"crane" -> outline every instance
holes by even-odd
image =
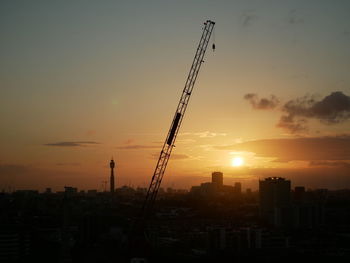
[[[215,22],[207,20],[204,24],[202,35],[195,54],[193,62],[191,67],[179,102],[164,144],[160,153],[159,158],[150,183],[142,208],[140,217],[138,219],[141,224],[144,225],[153,209],[156,197],[164,175],[172,151],[175,146],[174,144],[177,136],[193,90],[201,66],[204,61],[203,59],[212,33],[214,28]],[[211,46],[215,51],[215,43]]]

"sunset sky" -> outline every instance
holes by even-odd
[[[201,35],[202,23],[209,18],[217,23],[212,40],[216,45],[215,52],[208,49],[163,182],[164,187],[187,188],[210,180],[211,172],[217,170],[224,172],[224,184],[240,181],[243,187],[257,188],[259,178],[272,175],[285,177],[292,180],[292,186],[302,185],[308,188],[350,188],[350,1],[329,0],[291,1],[271,0],[238,1],[1,1],[0,6],[0,190],[53,188],[60,191],[66,184],[83,189],[102,189],[102,182],[109,178],[109,161],[113,155],[116,165],[116,185],[148,186],[161,148],[172,119]],[[232,160],[235,156],[244,159],[243,165],[232,167]]]

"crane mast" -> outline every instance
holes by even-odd
[[[216,23],[208,19],[204,24],[202,35],[195,54],[193,62],[191,67],[179,102],[167,136],[162,148],[154,173],[152,177],[142,209],[142,214],[139,219],[144,223],[147,219],[153,208],[156,197],[168,163],[179,130],[194,86],[201,66],[204,61],[203,59],[215,24]],[[213,44],[213,50],[215,47]]]

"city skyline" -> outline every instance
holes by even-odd
[[[300,1],[268,1],[263,4],[259,1],[205,2],[178,2],[130,3],[106,2],[99,4],[93,2],[44,4],[39,2],[27,3],[15,1],[1,4],[0,28],[2,33],[0,72],[1,80],[0,103],[1,111],[0,184],[2,188],[29,189],[62,189],[64,185],[72,185],[81,189],[94,189],[110,176],[108,157],[113,156],[116,163],[116,186],[131,185],[147,187],[187,74],[200,33],[202,23],[207,19],[213,19],[217,24],[212,39],[216,46],[215,52],[208,51],[162,185],[188,189],[208,180],[212,171],[221,170],[227,183],[242,182],[243,188],[258,188],[259,177],[280,176],[307,187],[336,189],[350,188],[350,78],[347,71],[349,67],[350,22],[348,18],[350,4],[344,0],[334,4],[327,1],[318,1],[317,5]]]

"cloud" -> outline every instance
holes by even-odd
[[[87,136],[92,136],[96,135],[97,132],[94,130],[90,130],[86,131],[86,133]]]
[[[215,146],[214,148],[219,150],[242,151],[254,152],[259,157],[272,157],[285,162],[295,160],[302,160],[306,161],[319,160],[350,160],[350,136],[327,137],[298,138],[290,139],[270,139],[249,141],[232,145],[222,146]]]
[[[279,100],[273,95],[270,96],[270,98],[259,98],[257,94],[251,93],[249,93],[244,96],[245,101],[246,100],[249,101],[253,108],[255,109],[259,109],[266,110],[273,109],[277,107],[279,103]]]
[[[192,135],[197,136],[201,138],[211,138],[221,136],[227,136],[227,133],[221,133],[206,131],[202,132],[190,133],[189,132],[183,133],[178,134],[181,136],[185,136]]]
[[[176,142],[177,146],[179,144],[192,144],[196,142],[196,140],[192,139],[177,139]]]
[[[61,163],[56,163],[57,166],[80,166],[81,164],[80,163],[72,162],[68,163],[64,163],[60,162]]]
[[[128,145],[124,146],[120,146],[116,147],[117,149],[122,150],[131,150],[148,149],[158,149],[162,146],[152,145]]]
[[[292,25],[301,24],[305,23],[304,22],[304,19],[301,17],[297,11],[297,10],[294,9],[289,12],[288,21],[288,23]]]
[[[69,142],[64,142],[48,143],[43,145],[48,146],[65,147],[81,147],[89,145],[93,145],[100,144],[100,143],[92,141],[71,141]]]
[[[130,139],[130,138],[126,140],[125,139],[124,144],[131,145],[134,141],[134,139]]]
[[[312,96],[306,96],[289,101],[282,106],[282,110],[285,114],[281,116],[280,120],[277,126],[285,129],[292,133],[298,133],[296,132],[307,130],[307,119],[316,119],[325,124],[335,124],[343,122],[350,118],[350,97],[339,91],[332,93],[321,100],[317,100]]]
[[[257,20],[258,16],[257,16],[252,12],[254,11],[247,11],[246,13],[242,14],[241,18],[241,22],[244,27],[252,25],[255,20]]]
[[[327,167],[339,167],[350,168],[350,164],[349,162],[339,161],[319,161],[315,160],[317,161],[310,161],[309,164],[310,167],[316,166]]]
[[[276,125],[276,127],[282,128],[290,133],[295,134],[308,131],[308,120],[315,119],[326,125],[329,125],[341,123],[350,119],[350,96],[345,95],[342,91],[336,91],[319,100],[314,96],[308,95],[287,101],[283,106],[278,108],[282,113],[279,121]],[[263,110],[270,109],[274,109],[279,105],[279,101],[273,94],[269,99],[263,98],[260,99],[257,94],[249,93],[244,96],[244,99],[248,100],[254,109]]]
[[[191,158],[187,155],[183,154],[176,154],[172,153],[170,159],[173,160],[181,160],[188,159]],[[158,159],[159,157],[159,153],[154,153],[153,155],[152,153],[152,158],[154,159]]]
[[[199,136],[201,138],[210,138],[220,136],[225,136],[228,134],[224,133],[218,133],[206,131],[204,132],[194,133],[194,135]]]
[[[295,119],[294,116],[288,115],[282,115],[279,121],[276,125],[276,127],[284,129],[291,133],[295,134],[298,133],[306,131],[308,131],[307,124],[307,120],[305,119]]]
[[[31,169],[30,168],[26,166],[22,165],[17,165],[5,164],[1,164],[0,167],[0,175],[14,175],[24,173]]]

